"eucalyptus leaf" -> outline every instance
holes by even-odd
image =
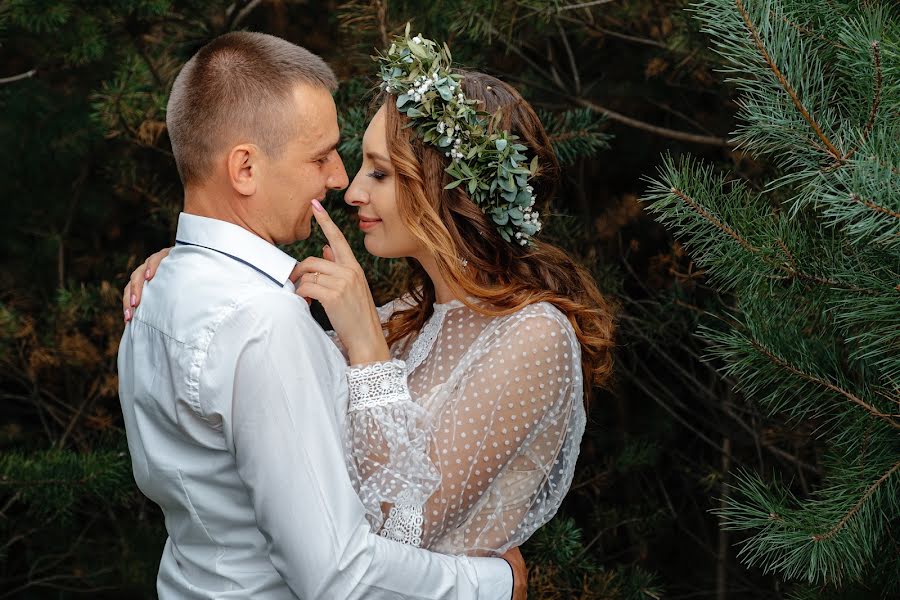
[[[499,214],[492,214],[492,218],[495,223],[499,225],[506,225],[509,220],[509,215],[506,213],[501,213]]]
[[[424,46],[419,44],[411,43],[409,47],[410,52],[420,59],[425,59],[428,57],[428,53]]]

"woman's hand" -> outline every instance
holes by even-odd
[[[390,354],[365,275],[344,236],[318,201],[313,199],[313,214],[329,243],[324,249],[323,258],[309,257],[298,264],[293,274],[300,273],[300,283],[296,291],[298,295],[317,300],[321,303],[337,335],[346,348],[351,365],[390,360]]]
[[[125,286],[122,299],[124,316],[124,321],[127,322],[131,320],[135,308],[139,305],[143,286],[145,282],[151,280],[155,274],[161,261],[167,256],[172,248],[166,248],[153,254],[134,270],[130,278],[129,283]]]

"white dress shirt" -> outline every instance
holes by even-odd
[[[348,402],[347,363],[312,317],[305,301],[295,295],[289,277],[296,260],[235,224],[182,213],[178,225],[176,246],[144,289],[141,303],[124,332],[118,356],[120,395],[135,479],[142,492],[162,508],[168,533],[156,585],[161,599],[169,599],[467,598],[508,599],[512,588],[511,569],[499,558],[446,557],[373,535],[346,471],[341,439]]]

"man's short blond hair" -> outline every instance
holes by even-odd
[[[271,35],[251,32],[232,32],[218,37],[202,48],[183,66],[174,83],[168,103],[166,122],[178,170],[184,186],[201,183],[211,174],[214,157],[228,145],[244,142],[256,143],[269,157],[277,158],[286,143],[297,135],[299,125],[293,107],[293,90],[300,83],[324,88],[334,93],[338,82],[330,67],[318,56],[301,47]]]

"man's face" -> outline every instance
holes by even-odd
[[[306,85],[298,85],[294,91],[292,110],[298,135],[284,147],[277,159],[267,161],[257,194],[257,207],[262,226],[276,244],[290,243],[310,236],[311,202],[314,198],[323,202],[328,189],[344,189],[348,184],[348,177],[337,149],[340,134],[334,101],[327,89]]]

